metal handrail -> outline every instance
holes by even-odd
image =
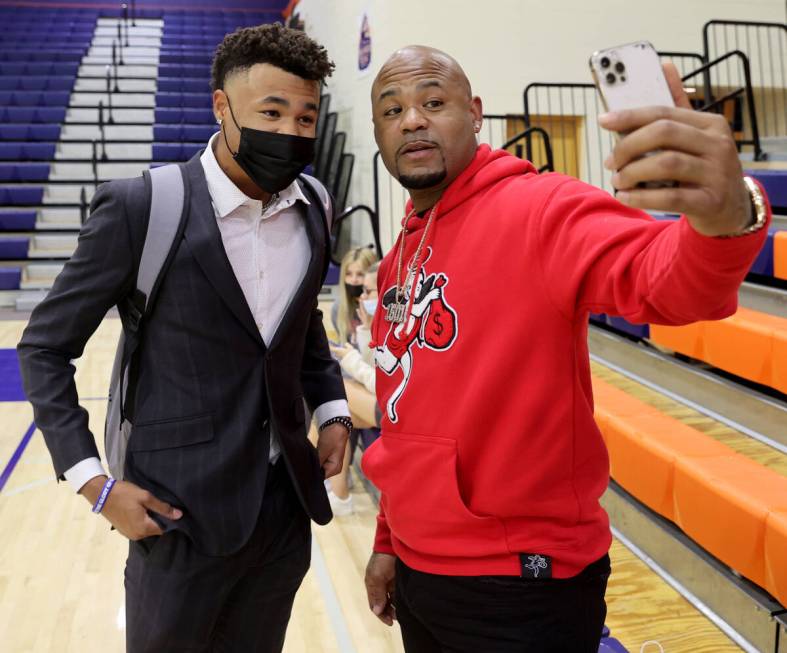
[[[705,74],[714,67],[732,57],[739,57],[743,65],[745,87],[731,92],[717,100],[713,98],[712,94],[708,93],[706,105],[699,110],[706,111],[715,109],[729,99],[745,93],[752,133],[752,139],[739,141],[740,144],[753,145],[755,161],[763,159],[763,153],[761,149],[757,116],[751,80],[750,66],[748,58],[741,50],[734,50],[711,61],[682,77],[683,82],[699,74]]]
[[[547,163],[538,168],[538,172],[550,171],[554,171],[554,167],[553,154],[549,136],[546,130],[537,126],[533,126],[514,136],[504,143],[500,149],[504,150],[524,139],[527,153],[526,157],[528,161],[532,161],[532,150],[531,135],[535,133],[540,133],[544,141],[544,145]],[[521,157],[521,150],[518,148],[517,156]]]
[[[341,228],[341,223],[352,215],[358,212],[365,212],[369,217],[371,224],[373,233],[374,243],[378,258],[382,259],[383,255],[379,233],[379,221],[378,214],[370,207],[366,205],[358,205],[347,208],[335,218],[334,225],[334,229],[337,235]],[[334,240],[331,249],[331,261],[339,266],[340,262],[335,256],[338,238]],[[378,192],[375,185],[375,193]]]

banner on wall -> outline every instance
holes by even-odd
[[[364,12],[360,18],[360,32],[358,52],[358,70],[360,78],[367,75],[371,72],[372,54],[372,46],[370,24],[368,12]]]

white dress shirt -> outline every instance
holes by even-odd
[[[263,211],[263,203],[247,196],[230,180],[218,164],[213,151],[216,133],[200,158],[225,251],[265,344],[269,346],[308,269],[311,251],[304,219],[295,202],[310,204],[296,181],[278,194],[278,198]],[[65,472],[65,478],[78,492],[87,481],[105,473],[99,459],[94,457],[81,461]],[[336,416],[350,416],[346,400],[328,401],[316,408],[315,415],[318,425]],[[271,434],[270,461],[275,461],[281,455],[276,436]]]

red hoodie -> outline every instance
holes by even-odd
[[[588,311],[619,315],[631,321],[674,325],[729,316],[736,310],[737,289],[766,237],[767,229],[740,238],[718,239],[698,235],[684,218],[675,222],[656,221],[643,212],[622,206],[606,192],[561,174],[538,175],[531,164],[482,144],[470,166],[448,187],[437,207],[407,322],[399,329],[383,318],[395,293],[399,241],[383,261],[377,278],[383,307],[376,312],[372,329],[377,361],[377,395],[383,415],[382,435],[363,455],[363,471],[382,493],[374,551],[397,555],[407,566],[429,573],[453,575],[521,575],[521,560],[550,560],[552,577],[571,577],[606,553],[611,541],[608,517],[598,501],[608,484],[608,455],[594,419],[587,341]],[[405,271],[423,234],[426,219],[411,218],[404,259]]]

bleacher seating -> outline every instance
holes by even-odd
[[[61,129],[59,124],[50,125],[48,124],[2,124],[0,127],[0,141],[51,141],[55,142],[59,140]]]
[[[50,164],[46,163],[4,163],[0,162],[0,182],[34,182],[45,181],[49,178],[50,168]]]
[[[154,161],[185,161],[189,159],[205,147],[205,142],[199,143],[155,143],[153,146],[152,155]]]
[[[23,231],[34,231],[36,222],[36,210],[22,210],[18,211],[8,210],[4,210],[0,212],[0,232]]]
[[[69,105],[70,91],[0,91],[0,105],[7,107],[65,107]]]
[[[212,108],[212,99],[210,93],[205,92],[201,93],[157,93],[156,98],[156,106],[169,108],[174,107],[201,108]],[[215,120],[211,112],[211,117]]]
[[[36,77],[0,77],[0,91],[57,91],[70,90],[74,87],[75,77],[71,76],[65,76],[51,77],[40,76]]]
[[[594,377],[593,382],[596,420],[603,434],[610,456],[611,475],[617,482],[651,509],[674,522],[698,544],[739,573],[769,592],[787,606],[787,478],[735,452],[727,446]]]

